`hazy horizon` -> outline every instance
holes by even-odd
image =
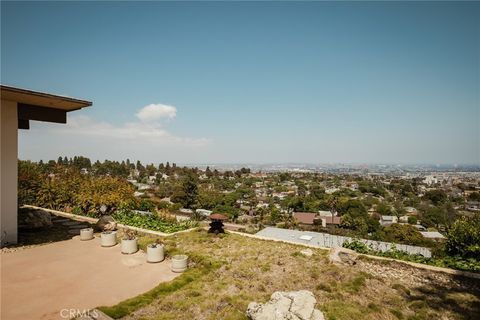
[[[156,162],[254,164],[279,163],[432,164],[480,165],[480,2],[127,2],[1,2],[1,80],[4,84],[91,100],[93,107],[69,113],[67,125],[31,122],[31,130],[19,130],[19,158],[35,160],[81,155],[94,159],[138,159],[145,163]]]
[[[197,162],[199,163],[191,162],[177,162],[166,159],[168,160],[143,161],[134,157],[129,157],[121,159],[107,158],[102,159],[92,158],[88,158],[91,160],[92,164],[97,161],[104,162],[105,160],[121,162],[128,160],[132,163],[136,163],[138,159],[144,165],[153,164],[157,166],[161,163],[166,164],[167,162],[171,164],[175,163],[178,166],[186,166],[190,167],[195,166],[201,167],[210,166],[212,167],[217,166],[267,166],[352,166],[356,167],[367,166],[387,166],[410,167],[472,167],[476,167],[480,168],[480,164],[476,163],[398,163],[364,162]],[[45,163],[52,160],[57,161],[60,156],[64,159],[65,155],[61,155],[51,158],[37,158],[35,159],[19,158],[19,160],[28,160],[36,162],[41,160]],[[68,159],[78,156],[85,156],[76,154],[72,156],[67,156]]]

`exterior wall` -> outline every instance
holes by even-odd
[[[0,221],[1,243],[2,248],[6,244],[17,243],[17,191],[18,131],[17,103],[11,101],[1,100],[0,111],[0,138],[1,142],[0,155],[0,178],[1,182],[0,193]]]

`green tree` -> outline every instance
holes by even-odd
[[[403,244],[416,245],[425,245],[429,243],[416,228],[411,225],[405,224],[392,224],[392,225],[385,227],[384,230],[386,237],[387,241],[399,243]]]
[[[376,207],[376,212],[377,212],[381,215],[393,215],[392,209],[390,205],[382,202],[383,203],[379,203]]]
[[[424,198],[431,201],[434,205],[438,205],[445,202],[447,199],[448,198],[446,193],[442,190],[434,189],[436,190],[430,190],[425,193]]]
[[[172,197],[173,202],[181,203],[185,208],[191,208],[197,204],[198,196],[198,188],[197,177],[193,174],[188,174],[183,177],[181,184],[177,187]]]
[[[318,200],[320,200],[324,198],[326,194],[324,188],[317,184],[315,184],[310,187],[310,195],[314,198]]]
[[[480,260],[480,213],[476,213],[473,217],[462,217],[453,223],[447,234],[446,246],[447,252],[451,255],[458,255],[467,258],[472,258]]]
[[[367,215],[367,210],[361,201],[357,199],[348,199],[350,200],[342,201],[338,201],[336,210],[337,209],[340,214],[349,214],[352,216],[358,216]]]
[[[480,201],[480,192],[474,192],[472,193],[468,196],[468,200],[473,201]]]
[[[41,170],[41,167],[35,163],[30,161],[18,161],[18,205],[29,204],[36,204],[37,199],[37,195],[43,180],[44,180]]]

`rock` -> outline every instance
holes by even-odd
[[[299,252],[305,256],[310,257],[313,255],[313,251],[310,249],[306,249]]]
[[[315,308],[316,300],[312,292],[305,290],[300,291],[284,292],[276,292],[272,294],[270,301],[263,304],[255,302],[251,302],[248,306],[246,314],[251,320],[325,320],[322,312]]]
[[[325,318],[322,312],[317,309],[314,309],[311,319],[314,320],[325,320]]]
[[[105,216],[101,216],[97,222],[96,225],[97,230],[102,231],[111,231],[116,230],[116,227],[117,225],[115,221],[112,216],[107,215],[103,215]]]
[[[28,229],[35,229],[48,227],[52,226],[52,222],[50,213],[42,210],[26,208],[20,208],[18,212],[18,224],[19,228]]]
[[[329,258],[330,262],[338,264],[345,264],[352,265],[356,264],[356,260],[358,257],[358,253],[352,250],[344,248],[339,247],[335,247],[330,250]]]

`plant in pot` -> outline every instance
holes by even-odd
[[[158,239],[153,243],[149,244],[147,247],[147,262],[154,263],[160,262],[164,260],[164,246]]]
[[[93,228],[85,228],[80,230],[80,240],[85,241],[90,240],[94,238],[94,232]]]
[[[117,244],[116,235],[116,231],[103,231],[101,234],[101,246],[104,247],[111,247],[116,245]]]
[[[137,238],[135,232],[129,230],[127,231],[126,231],[122,239],[121,244],[121,249],[122,253],[127,254],[132,254],[138,251]]]

